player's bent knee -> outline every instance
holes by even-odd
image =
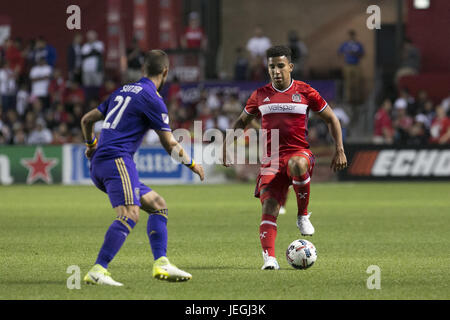
[[[116,211],[118,216],[124,216],[132,220],[136,223],[138,223],[139,219],[139,206],[135,205],[129,205],[125,206],[120,206],[116,207]]]
[[[289,159],[288,164],[288,166],[291,176],[303,175],[303,174],[307,173],[309,168],[308,161],[303,157],[296,156]]]
[[[167,205],[165,200],[162,196],[158,195],[154,202],[155,209],[159,210],[162,209],[167,209]]]
[[[262,209],[263,213],[277,217],[279,212],[279,204],[277,200],[273,198],[265,199],[262,205]]]
[[[148,213],[158,210],[167,209],[167,205],[163,197],[153,191],[152,191],[141,197],[141,209],[147,212]]]

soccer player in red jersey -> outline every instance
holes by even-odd
[[[261,128],[267,130],[267,136],[265,140],[267,155],[271,161],[262,164],[257,180],[255,196],[259,198],[262,204],[262,217],[260,227],[260,240],[263,251],[264,264],[262,269],[280,269],[275,256],[275,240],[277,233],[277,218],[280,206],[285,202],[289,186],[292,184],[297,198],[298,213],[297,218],[297,225],[302,235],[313,235],[315,230],[309,219],[310,215],[307,210],[310,196],[310,178],[313,172],[315,160],[307,141],[307,131],[308,115],[310,110],[317,113],[321,119],[325,121],[335,142],[335,152],[330,168],[334,171],[343,169],[348,165],[344,151],[340,122],[333,111],[315,89],[304,82],[292,79],[291,74],[293,67],[291,60],[291,50],[285,46],[274,46],[267,50],[267,62],[271,83],[254,91],[248,100],[244,110],[234,124],[233,129],[243,129],[256,117],[261,117]],[[278,156],[273,157],[270,153],[272,141],[278,131]],[[226,155],[228,139],[224,143],[222,154]],[[225,155],[223,159],[223,166],[230,166]]]

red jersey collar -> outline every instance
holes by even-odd
[[[274,87],[273,82],[271,82],[272,88],[278,92],[282,93],[288,91],[292,86],[294,82],[294,80],[295,79],[291,78],[291,82],[289,86],[285,89],[284,90],[280,90]]]

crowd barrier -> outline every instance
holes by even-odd
[[[439,180],[448,181],[450,178],[450,145],[444,145],[413,146],[391,145],[367,145],[359,144],[357,145],[346,145],[345,148],[349,165],[347,169],[339,174],[339,179],[344,181],[349,180]]]
[[[339,180],[343,181],[386,180],[439,180],[446,181],[450,180],[450,146],[442,146],[438,145],[421,147],[382,145],[369,145],[358,144],[345,146],[346,153],[349,166],[346,170],[340,172],[336,175],[328,168],[333,155],[333,148],[329,146],[311,148],[316,157],[313,180],[317,182]],[[84,155],[85,146],[77,144],[68,144],[60,146],[0,146],[0,185],[21,184],[54,184],[77,185],[92,185],[89,170],[90,163]],[[145,146],[138,149],[134,157],[139,176],[143,182],[151,185],[166,184],[189,184],[200,183],[199,178],[189,169],[173,160],[161,146]],[[206,178],[203,183],[226,183],[232,179],[252,182],[256,177],[259,165],[237,165],[230,168],[225,168],[218,164],[203,163]]]
[[[84,156],[85,146],[77,144],[68,144],[60,146],[0,146],[0,185],[9,185],[14,183],[25,184],[45,183],[50,184],[83,185],[92,184],[89,171],[90,164],[88,159]],[[157,146],[153,147],[140,147],[134,158],[141,180],[145,183],[158,184],[186,184],[199,182],[198,178],[194,176],[191,170],[173,160],[162,147]]]

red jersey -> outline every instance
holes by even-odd
[[[392,122],[389,113],[385,110],[381,108],[377,112],[375,116],[374,133],[375,136],[383,136],[383,129],[386,128],[391,132],[393,132]]]
[[[432,122],[430,129],[430,136],[431,134],[430,141],[432,143],[438,143],[441,138],[445,135],[448,130],[450,130],[450,119],[449,117],[445,117],[443,118],[435,118]]]
[[[199,27],[200,28],[192,28],[188,26],[185,30],[184,34],[186,39],[186,44],[187,48],[201,48],[201,45],[203,40],[205,36],[203,29]]]
[[[307,140],[308,129],[307,129],[309,109],[315,112],[321,112],[326,108],[327,102],[320,96],[318,92],[309,85],[301,81],[293,80],[290,86],[284,90],[278,90],[270,83],[254,91],[248,100],[244,110],[246,113],[260,117],[262,117],[262,129],[267,129],[267,155],[270,156],[271,144],[271,129],[279,129],[279,155],[309,148],[309,144]]]

